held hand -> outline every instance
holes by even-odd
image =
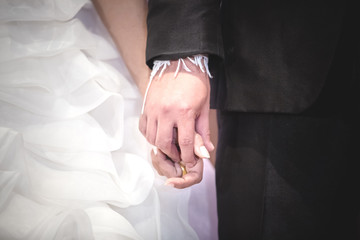
[[[209,158],[210,156],[204,145],[203,141],[200,135],[196,133],[195,140],[195,144],[194,146],[195,152],[194,156],[197,160],[196,164],[192,167],[185,167],[187,173],[184,175],[179,163],[173,161],[160,150],[155,147],[151,154],[153,166],[157,171],[160,175],[168,177],[166,184],[173,186],[176,188],[185,188],[193,185],[198,183],[202,180],[203,172],[203,158]]]
[[[143,135],[145,136],[149,143],[159,148],[166,155],[176,162],[182,161],[190,168],[195,166],[196,162],[196,158],[194,155],[194,139],[196,130],[203,137],[206,148],[211,152],[214,148],[210,141],[209,126],[209,96],[210,88],[208,76],[197,67],[190,62],[186,65],[191,69],[190,73],[183,70],[178,73],[176,77],[174,77],[177,66],[177,61],[173,61],[160,78],[157,75],[150,86],[144,108],[144,111],[140,119],[139,128]],[[174,140],[174,129],[177,129],[179,149],[177,148]]]

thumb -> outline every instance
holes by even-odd
[[[201,113],[196,122],[196,132],[199,133],[202,138],[203,141],[205,146],[208,151],[213,151],[215,147],[211,141],[210,136],[209,116],[209,106],[206,107],[205,106]]]
[[[196,132],[195,137],[194,148],[195,154],[198,158],[205,159],[205,158],[209,159],[210,157],[210,155],[208,151],[204,145],[204,143],[202,137],[197,133]]]

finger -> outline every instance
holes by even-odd
[[[209,153],[204,145],[204,143],[202,138],[197,132],[195,135],[195,140],[194,147],[195,155],[196,155],[200,158],[210,158],[210,154]]]
[[[157,150],[151,152],[151,156],[153,165],[156,170],[160,175],[165,176],[169,178],[176,177],[181,177],[182,172],[179,164],[176,164],[179,166],[176,166],[174,162],[169,158],[160,150],[156,148]]]
[[[140,117],[139,122],[139,126],[138,124],[139,130],[145,138],[146,136],[146,130],[147,122],[147,118],[145,114],[142,114]]]
[[[159,162],[163,160],[164,160],[166,159],[162,159],[161,160],[162,156],[158,156],[158,151],[156,147],[153,147],[153,150],[151,152],[151,156],[152,164],[156,171],[157,171],[159,175],[164,176],[164,175],[159,167]]]
[[[180,153],[174,141],[173,142],[174,136],[174,131],[173,133],[174,125],[174,124],[170,122],[166,121],[159,121],[158,123],[155,143],[154,145],[156,146],[164,153],[175,162],[180,161]]]
[[[156,136],[157,128],[157,121],[152,119],[149,119],[148,117],[147,122],[146,131],[145,136],[147,140],[150,144],[155,145]]]
[[[181,177],[183,178],[170,178],[166,181],[165,185],[168,185],[181,189],[192,186],[192,185],[200,183],[202,179],[203,173],[203,160],[199,158],[196,165],[192,168],[187,168],[188,173],[183,176]]]
[[[210,125],[209,121],[210,115],[210,109],[208,104],[206,104],[203,108],[199,116],[196,121],[196,132],[197,132],[202,136],[204,143],[205,147],[210,151],[213,151],[215,147],[214,146],[211,141],[210,130]]]
[[[196,160],[194,156],[194,148],[195,126],[195,121],[192,119],[186,119],[178,125],[178,145],[179,143],[180,153],[181,159],[187,166],[192,167],[196,164]]]

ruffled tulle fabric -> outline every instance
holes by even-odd
[[[191,189],[178,190],[164,185],[165,178],[156,175],[149,158],[150,147],[138,131],[137,125],[141,107],[141,98],[110,38],[98,17],[90,1],[86,0],[1,0],[0,5],[0,197],[0,239],[140,239],[202,239],[199,229],[209,229],[204,233],[215,237],[216,213],[206,200],[210,196],[214,197],[213,185],[198,184],[196,193]],[[202,215],[208,224],[190,224],[189,211],[195,216]],[[210,178],[208,183],[213,184],[213,167],[206,163]],[[197,202],[204,197],[201,207],[191,206],[190,201]]]

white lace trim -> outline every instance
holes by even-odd
[[[170,64],[170,60],[157,60],[153,62],[155,63],[154,64],[150,77],[149,82],[146,89],[145,93],[142,107],[141,114],[143,114],[146,100],[148,91],[149,89],[153,79],[160,69],[161,69],[159,76],[159,80],[160,79],[163,73]],[[208,57],[207,57],[203,55],[196,55],[192,57],[187,57],[188,60],[194,65],[199,67],[201,71],[205,73],[206,72],[210,79],[212,76],[209,70],[208,65]],[[174,74],[175,79],[180,69],[180,67],[186,71],[191,73],[191,71],[185,63],[184,59],[180,58],[179,60],[178,58],[178,63],[177,68]]]

